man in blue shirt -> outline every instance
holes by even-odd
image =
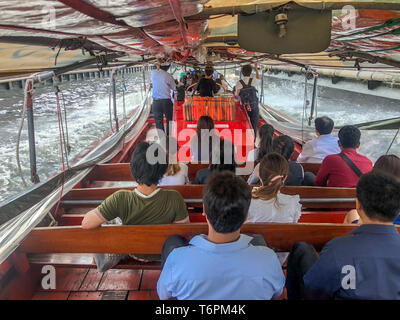
[[[176,86],[175,81],[171,75],[167,72],[170,66],[166,64],[162,64],[157,66],[157,70],[151,72],[151,80],[153,88],[152,94],[153,102],[153,112],[157,129],[165,132],[164,127],[164,114],[167,120],[166,131],[166,135],[169,136],[169,125],[172,120],[173,116],[173,103],[171,99],[171,93],[176,90]]]
[[[203,198],[205,214],[209,228],[208,236],[204,235],[195,236],[188,244],[184,238],[177,236],[170,237],[163,246],[162,259],[163,269],[157,285],[157,289],[160,299],[197,300],[201,299],[216,300],[270,299],[279,297],[283,290],[285,279],[276,253],[264,245],[252,245],[254,238],[248,235],[240,234],[240,228],[246,219],[251,199],[251,189],[242,178],[226,171],[213,175],[205,186]]]
[[[400,235],[393,223],[400,211],[400,181],[396,177],[377,172],[372,172],[361,176],[357,186],[357,193],[356,208],[364,224],[354,230],[344,237],[335,238],[326,244],[319,257],[312,246],[303,242],[295,244],[290,254],[287,269],[287,290],[289,299],[400,299]]]

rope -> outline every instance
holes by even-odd
[[[27,79],[25,83],[24,94],[24,99],[23,108],[21,114],[21,120],[18,132],[16,150],[16,157],[19,174],[25,187],[27,187],[27,184],[25,179],[24,178],[22,171],[20,160],[20,143],[21,135],[24,123],[25,116],[26,116],[27,107],[28,93],[33,94],[34,90],[33,84],[33,80],[31,79]],[[31,85],[31,89],[28,90],[29,86],[29,84]]]
[[[302,123],[302,140],[304,143],[304,121],[306,117],[306,113],[307,101],[308,92],[307,87],[308,81],[307,74],[308,70],[307,68],[305,75],[304,92],[304,101],[303,106]]]
[[[114,132],[113,129],[112,117],[111,104],[112,88],[112,75],[110,78],[109,98],[109,114],[110,128],[112,132]]]
[[[61,201],[64,189],[64,187],[66,176],[65,166],[64,155],[63,133],[62,119],[61,106],[60,108],[59,97],[59,90],[57,84],[55,87],[56,102],[57,106],[58,124],[59,128],[60,144],[62,167],[63,174],[62,179],[61,189],[59,199],[56,207],[55,214],[56,215],[58,211]]]
[[[400,24],[400,18],[397,18],[386,21],[384,24],[383,22],[383,24],[368,28],[362,30],[357,32],[345,35],[342,35],[334,38],[331,40],[335,40],[347,37],[353,36],[370,32],[382,29],[386,27],[392,27],[397,25]]]
[[[390,143],[388,150],[387,148],[386,155],[387,155],[391,148],[399,133],[400,129],[400,128],[399,128],[396,133],[392,141],[391,140],[391,145]]]

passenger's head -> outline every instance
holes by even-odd
[[[210,130],[214,129],[214,122],[212,118],[208,116],[201,116],[198,121],[197,126],[197,134],[201,133],[201,131],[199,130],[206,129]]]
[[[177,157],[178,149],[179,148],[177,139],[175,137],[169,136],[167,140],[168,144],[167,145],[168,163],[168,167],[165,174],[167,176],[173,176],[178,173],[181,169],[180,165],[177,161]]]
[[[132,175],[138,184],[143,184],[148,186],[157,185],[165,173],[167,169],[166,158],[165,153],[161,146],[157,144],[153,144],[155,152],[150,152],[149,151],[150,155],[147,152],[151,145],[147,142],[142,142],[137,145],[131,158],[130,167]],[[147,157],[154,156],[157,160],[159,156],[163,161],[156,161],[153,165]]]
[[[209,224],[216,232],[224,234],[232,233],[239,230],[247,218],[247,215],[251,200],[251,189],[243,179],[230,172],[222,172],[213,175],[207,182],[204,189],[203,198],[204,207],[207,219]]]
[[[259,134],[260,140],[258,152],[257,161],[259,161],[267,154],[271,152],[272,152],[273,148],[272,146],[274,133],[274,127],[268,124],[265,124],[259,128]]]
[[[289,161],[294,151],[295,146],[293,141],[290,137],[286,135],[281,135],[283,136],[276,137],[273,142],[273,148],[274,152],[276,152],[282,155],[288,161]]]
[[[235,172],[237,165],[235,157],[235,152],[233,144],[229,140],[219,139],[220,144],[219,145],[219,150],[216,155],[210,154],[211,163],[210,168],[211,172],[218,171],[228,171]],[[212,153],[214,152],[214,148],[212,148]],[[216,164],[214,160],[214,159],[217,159]]]
[[[289,168],[288,161],[281,155],[277,153],[269,153],[262,158],[260,163],[259,170],[259,176],[262,186],[258,188],[253,190],[253,198],[259,198],[264,200],[268,200],[276,197],[279,191],[287,178],[289,172]]]
[[[394,155],[382,155],[375,163],[373,170],[374,172],[377,171],[390,175],[392,175],[400,179],[400,159],[398,156]]]
[[[386,223],[393,222],[400,213],[400,180],[393,176],[385,174],[381,172],[371,172],[361,176],[357,185],[357,209],[364,220],[360,211],[364,213],[371,220]]]
[[[330,134],[333,130],[334,125],[334,121],[328,117],[324,116],[323,117],[319,117],[315,119],[315,128],[317,132],[321,135]]]
[[[345,126],[340,129],[338,134],[340,146],[343,148],[351,148],[355,149],[359,147],[360,143],[361,132],[360,131],[357,127],[350,125],[346,125],[348,126]]]
[[[207,66],[205,69],[205,75],[208,76],[208,77],[213,75],[214,71],[214,70],[212,66]]]
[[[249,64],[247,65],[242,66],[241,73],[242,71],[243,76],[248,77],[251,75],[252,71],[252,66]]]
[[[170,64],[160,64],[160,69],[165,70],[163,71],[168,71],[170,67]]]

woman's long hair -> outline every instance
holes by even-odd
[[[179,163],[176,163],[177,157],[178,148],[178,144],[177,140],[173,137],[170,137],[166,140],[168,141],[167,148],[167,153],[169,157],[168,161],[169,164],[168,165],[167,170],[165,174],[167,176],[173,176],[177,174],[181,169]],[[169,162],[173,162],[171,163],[169,163]]]
[[[385,174],[391,175],[394,176],[399,179],[400,177],[400,159],[398,156],[394,155],[382,155],[376,162],[373,168],[373,171],[379,171]]]
[[[283,136],[276,137],[273,142],[273,151],[278,153],[282,155],[288,161],[289,161],[294,151],[295,146],[294,145],[292,138],[286,135],[281,135]]]
[[[262,186],[258,188],[254,188],[252,194],[254,198],[265,200],[276,199],[278,193],[283,185],[285,180],[288,175],[289,171],[289,167],[288,162],[283,156],[277,153],[270,153],[262,158],[260,163],[259,170],[260,179],[262,183]]]
[[[212,164],[210,166],[210,171],[231,171],[235,173],[235,172],[237,165],[235,157],[235,154],[234,145],[229,141],[221,138],[219,142],[220,142],[218,153],[217,155],[211,155],[210,158]],[[213,159],[218,159],[217,162],[219,163],[214,163]]]
[[[275,132],[274,127],[268,124],[264,124],[266,125],[261,126],[259,130],[260,141],[258,151],[256,162],[260,162],[263,157],[267,154],[271,153],[273,150],[272,146],[273,142],[274,130]]]

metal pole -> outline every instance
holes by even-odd
[[[117,111],[116,93],[116,79],[115,75],[117,71],[115,70],[113,70],[112,75],[112,85],[113,103],[114,116],[115,120],[117,133],[119,131],[119,127]]]
[[[142,68],[143,82],[144,88],[144,92],[148,91],[147,90],[146,87],[146,83],[145,70],[144,65]]]
[[[30,83],[28,84],[27,107],[27,116],[28,128],[29,150],[30,160],[31,178],[31,182],[36,184],[40,182],[39,175],[38,177],[37,170],[36,150],[35,139],[34,124],[33,103],[31,90],[33,85]]]
[[[264,68],[262,68],[261,83],[261,88],[260,103],[263,104],[264,102]]]
[[[314,76],[314,83],[313,87],[312,102],[311,107],[309,120],[308,121],[308,125],[311,126],[311,120],[312,122],[314,112],[316,99],[317,85],[318,76],[316,73]]]

